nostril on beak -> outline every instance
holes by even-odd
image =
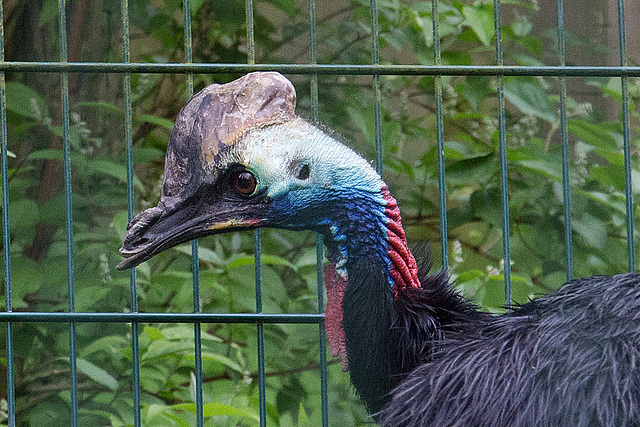
[[[136,246],[140,246],[148,242],[148,238],[144,237],[143,234],[160,219],[161,216],[164,211],[158,207],[153,207],[141,212],[133,218],[127,227],[127,233],[125,237],[121,251],[121,254],[125,248],[135,243]]]

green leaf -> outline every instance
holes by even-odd
[[[58,160],[62,162],[64,157],[62,150],[56,149],[45,149],[32,152],[26,158],[30,160],[34,160],[49,159]]]
[[[192,0],[190,4],[191,8],[191,11],[192,15],[195,15],[198,11],[202,5],[205,1],[206,0]]]
[[[158,340],[166,338],[165,337],[163,333],[160,329],[150,326],[145,326],[144,329],[144,333],[153,341]]]
[[[298,267],[294,264],[287,260],[278,256],[266,254],[262,254],[261,260],[263,264],[278,265],[283,265],[288,267],[296,271],[298,270]],[[255,262],[255,258],[252,256],[241,256],[236,258],[228,264],[228,268],[231,269],[246,265],[253,265]]]
[[[457,141],[444,141],[445,149],[445,158],[448,160],[453,160],[472,159],[487,156],[491,152],[486,150],[478,150],[477,148],[469,146],[469,144],[465,144]]]
[[[280,414],[286,413],[297,414],[299,415],[300,405],[307,399],[307,392],[304,385],[297,376],[289,376],[283,380],[281,387],[276,396],[276,408]]]
[[[99,301],[107,295],[107,293],[113,290],[106,286],[90,286],[86,287],[81,287],[76,290],[76,306],[78,311],[87,311]]]
[[[535,296],[533,286],[531,282],[527,277],[520,275],[511,273],[511,280],[512,302],[515,304],[523,304],[529,302]]]
[[[493,280],[490,280],[484,285],[481,301],[482,305],[487,308],[491,309],[492,312],[500,311],[504,308],[505,302],[505,296],[504,279],[503,275],[489,277]]]
[[[298,417],[298,422],[300,426],[308,426],[309,424],[309,419],[304,407],[302,403],[301,402],[299,406]]]
[[[69,409],[69,404],[61,399],[56,397],[49,399],[31,410],[29,416],[29,427],[40,427],[45,426],[50,427],[67,426],[71,415]]]
[[[145,122],[157,125],[157,126],[165,128],[170,131],[173,129],[174,123],[173,121],[160,117],[152,115],[146,114],[141,114],[143,115],[138,115],[134,117],[134,123],[137,124],[143,123]]]
[[[495,168],[495,157],[493,153],[489,153],[478,157],[474,157],[461,160],[446,166],[447,178],[451,180],[451,182],[460,185],[467,185],[470,183],[474,183],[483,182],[490,178]]]
[[[171,340],[193,340],[194,336],[193,326],[181,325],[176,326],[172,326],[164,327],[161,331],[164,337]],[[205,331],[201,331],[201,338],[204,340],[208,340],[216,342],[222,342],[222,339],[214,335],[209,334]],[[191,273],[187,273],[187,277],[191,277]]]
[[[497,227],[501,226],[502,221],[502,217],[500,197],[500,191],[496,188],[490,188],[485,190],[476,190],[471,196],[469,201],[472,211],[476,216],[481,218],[485,221]]]
[[[600,184],[612,186],[619,190],[623,190],[625,183],[625,178],[624,169],[619,167],[603,166],[593,166],[589,171],[589,179],[595,181],[599,182]]]
[[[28,306],[23,300],[25,296],[39,290],[43,284],[44,278],[44,274],[41,265],[30,259],[23,256],[13,256],[12,260],[12,303],[14,308],[18,308]]]
[[[162,404],[153,403],[149,404],[143,406],[144,412],[144,417],[147,422],[151,421],[164,414],[171,408]]]
[[[119,387],[118,381],[105,370],[82,358],[76,358],[76,365],[78,370],[83,373],[96,382],[103,385],[108,388],[114,391],[118,389]],[[68,361],[70,359],[67,357],[63,357],[62,360]]]
[[[113,104],[108,102],[98,101],[90,101],[92,102],[86,101],[88,102],[79,102],[74,105],[74,108],[81,107],[86,107],[99,109],[108,112],[120,115],[124,115],[124,111],[120,108]]]
[[[527,160],[522,160],[515,163],[521,166],[532,170],[541,173],[542,175],[557,181],[562,181],[562,174],[561,165],[559,162],[553,163],[545,161]]]
[[[618,167],[623,168],[624,164],[624,153],[618,149],[600,148],[593,148],[592,152],[596,153],[606,159],[609,163]]]
[[[123,182],[127,182],[127,170],[125,166],[108,160],[92,160],[88,162],[88,166],[91,171],[97,174],[103,174],[111,176]],[[139,191],[143,191],[144,187],[142,183],[138,178],[134,176],[134,185]]]
[[[240,365],[229,358],[225,356],[216,353],[208,352],[202,352],[202,356],[203,360],[208,360],[217,362],[222,364],[230,368],[235,371],[240,373],[244,373],[244,369]],[[196,358],[192,355],[190,355],[185,358],[192,359]]]
[[[188,351],[193,349],[193,342],[179,342],[164,340],[157,340],[152,342],[151,342],[146,352],[142,355],[142,360],[146,360],[174,354],[183,352]]]
[[[597,249],[601,250],[605,247],[607,239],[607,229],[604,223],[591,215],[584,213],[579,218],[575,218],[572,222],[572,228],[587,241],[589,245]]]
[[[364,141],[374,141],[373,126],[373,120],[369,115],[365,115],[362,108],[346,107],[348,112],[350,121],[354,125],[361,131],[364,136]]]
[[[479,278],[483,278],[486,276],[486,272],[481,270],[475,269],[471,269],[473,270],[468,270],[463,272],[458,275],[456,282],[461,283],[467,282],[473,279]]]
[[[551,103],[547,94],[541,86],[528,79],[518,78],[505,78],[504,83],[504,92],[505,98],[520,110],[523,114],[535,116],[543,119],[551,123],[556,121],[555,111]]]
[[[11,234],[27,238],[32,235],[34,231],[33,228],[38,221],[39,217],[39,206],[34,200],[23,198],[11,202],[9,206],[9,221]]]
[[[512,30],[517,37],[524,37],[528,35],[532,31],[533,27],[532,23],[526,16],[520,15],[516,15],[515,19],[511,25]]]
[[[133,161],[136,164],[141,163],[145,163],[163,158],[165,154],[163,151],[156,148],[138,147],[133,147],[132,151]]]
[[[512,273],[510,277],[512,282],[521,283],[528,283],[528,279],[524,276],[518,275]],[[497,274],[499,275],[492,276],[488,279],[491,281],[498,281],[502,283],[504,283],[505,278],[503,274]]]
[[[48,112],[46,103],[42,97],[29,87],[20,83],[14,82],[6,82],[6,95],[7,109],[22,116],[37,120],[41,120],[48,116]]]
[[[576,193],[582,196],[584,196],[605,206],[617,210],[621,214],[626,214],[626,206],[624,201],[624,197],[617,194],[604,193],[595,191],[581,191]]]
[[[259,422],[259,416],[249,408],[237,408],[216,402],[208,403],[203,405],[203,414],[205,417],[218,416],[236,416],[250,418]],[[178,410],[185,410],[195,414],[196,412],[196,403],[187,403],[185,404],[181,404],[171,405],[170,408]]]
[[[463,88],[462,93],[465,98],[474,110],[478,111],[481,104],[486,98],[494,92],[491,86],[491,81],[489,77],[483,76],[466,76],[466,83]]]
[[[431,18],[424,16],[419,16],[417,13],[414,17],[415,24],[419,29],[422,35],[423,40],[427,46],[431,47],[434,43],[433,36],[433,23]]]
[[[80,355],[84,358],[95,353],[102,352],[110,355],[115,354],[122,348],[126,348],[131,345],[130,341],[122,335],[113,335],[95,339],[89,344],[83,347],[80,351]]]
[[[41,27],[45,25],[50,23],[55,22],[58,17],[58,0],[45,0],[40,11],[40,14],[38,22],[38,26]]]
[[[617,144],[616,141],[606,129],[599,125],[590,123],[585,120],[577,119],[568,119],[568,131],[574,134],[578,138],[583,140],[583,142],[597,147],[606,148],[616,148]]]
[[[114,215],[111,225],[115,230],[118,236],[119,241],[124,241],[126,233],[126,228],[128,224],[128,211],[120,211]]]
[[[493,6],[484,5],[479,7],[465,6],[463,8],[463,14],[466,19],[466,24],[471,27],[471,28],[476,35],[485,46],[490,46],[495,35],[495,31],[493,11]]]
[[[203,246],[198,246],[198,258],[202,261],[210,263],[217,266],[222,266],[226,264],[221,257],[215,252]],[[190,256],[192,255],[191,246],[190,244],[183,244],[175,247],[174,250],[184,254]]]

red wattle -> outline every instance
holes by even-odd
[[[421,286],[418,278],[418,269],[415,259],[408,248],[405,233],[402,225],[399,208],[396,201],[385,186],[381,190],[383,198],[386,202],[385,214],[389,220],[387,224],[387,238],[389,242],[389,248],[387,253],[391,262],[390,275],[394,283],[393,290],[393,295],[396,299],[399,290],[407,287],[418,288]]]
[[[343,310],[342,306],[344,294],[347,286],[347,279],[336,273],[334,265],[330,263],[325,270],[325,281],[327,293],[327,301],[325,311],[325,323],[327,338],[329,342],[331,355],[341,357],[342,365],[342,371],[348,372],[348,364],[345,334],[343,326]]]

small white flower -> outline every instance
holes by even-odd
[[[243,374],[243,383],[246,385],[251,385],[253,381],[253,380],[250,375],[250,372],[248,371],[244,371]]]
[[[490,265],[489,264],[486,268],[488,276],[490,277],[497,276],[500,274],[500,271],[494,267]]]
[[[99,269],[101,278],[103,283],[107,283],[111,282],[112,278],[110,274],[110,267],[109,267],[107,255],[105,253],[101,253],[98,258],[99,262]]]
[[[36,99],[31,97],[30,102],[30,106],[32,111],[34,115],[37,120],[42,121],[43,119],[44,118]]]
[[[454,260],[455,263],[460,264],[463,262],[462,251],[462,245],[460,241],[456,239],[455,241],[454,239],[452,251]]]

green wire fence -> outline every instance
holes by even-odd
[[[198,241],[192,243],[193,313],[138,313],[136,269],[130,271],[130,313],[90,313],[76,312],[74,302],[74,247],[69,126],[68,73],[117,73],[123,76],[124,93],[128,204],[129,221],[134,215],[134,194],[131,75],[135,73],[173,73],[186,75],[189,98],[193,95],[193,73],[244,73],[254,71],[275,70],[285,74],[299,74],[308,76],[311,82],[311,113],[314,120],[318,120],[318,75],[358,75],[371,76],[375,103],[375,132],[376,168],[382,173],[382,142],[380,77],[384,75],[433,76],[435,81],[440,226],[441,265],[444,270],[448,268],[447,204],[444,149],[442,76],[497,76],[497,97],[501,187],[504,273],[506,304],[511,304],[510,232],[505,119],[504,76],[557,76],[560,80],[560,115],[562,146],[562,172],[564,209],[566,276],[571,280],[573,272],[571,196],[569,177],[566,83],[567,77],[619,77],[621,81],[624,137],[624,154],[628,269],[635,271],[634,224],[629,125],[628,77],[640,77],[640,67],[628,66],[625,49],[624,3],[618,0],[619,66],[567,66],[565,59],[565,40],[563,0],[557,0],[557,41],[559,56],[557,66],[505,66],[503,59],[501,4],[499,0],[494,0],[495,36],[495,65],[473,66],[442,65],[440,43],[438,1],[432,2],[434,65],[380,65],[377,0],[370,1],[372,46],[371,65],[334,65],[318,64],[316,45],[316,5],[314,0],[308,2],[310,36],[308,64],[256,64],[254,36],[253,0],[246,0],[247,64],[193,63],[191,9],[190,0],[184,0],[185,63],[133,63],[130,59],[130,21],[128,0],[121,0],[122,46],[122,63],[67,62],[66,1],[59,0],[59,62],[26,62],[4,61],[4,36],[0,34],[0,161],[2,185],[2,212],[5,297],[5,311],[0,314],[0,320],[6,324],[7,385],[8,423],[15,426],[15,393],[13,324],[19,322],[56,322],[69,324],[69,350],[71,425],[78,426],[78,381],[76,359],[76,324],[84,322],[114,322],[131,324],[132,366],[133,417],[135,426],[141,426],[139,323],[192,323],[194,329],[197,426],[204,425],[202,382],[201,323],[254,323],[257,328],[259,401],[259,425],[266,425],[264,323],[318,324],[322,426],[329,426],[327,387],[327,366],[323,306],[323,257],[322,236],[316,237],[317,254],[318,314],[279,314],[263,313],[262,296],[261,232],[254,232],[256,313],[221,314],[201,312],[198,251]],[[7,126],[5,76],[8,72],[55,73],[60,75],[62,112],[68,284],[68,312],[17,312],[12,310],[9,213],[7,143]],[[0,22],[4,22],[2,5],[0,1]]]

